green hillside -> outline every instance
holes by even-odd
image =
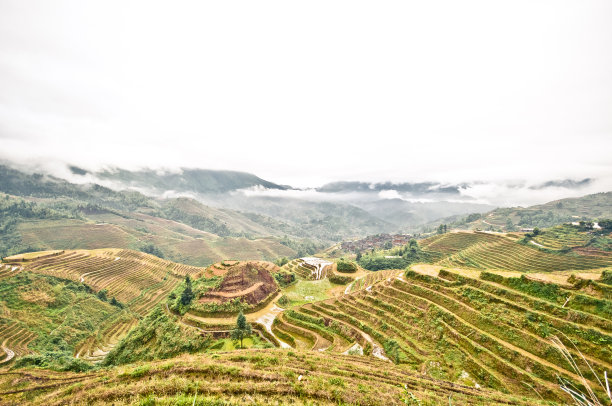
[[[235,209],[210,207],[190,198],[166,199],[155,199],[133,191],[115,191],[96,184],[78,185],[47,175],[26,173],[0,165],[0,198],[0,228],[4,231],[0,236],[0,256],[31,250],[116,247],[135,249],[152,243],[171,259],[196,265],[207,265],[225,258],[270,260],[282,256],[310,255],[332,242],[349,236],[365,234],[391,228],[391,225],[352,205],[283,199],[254,198],[244,201],[227,196],[215,202],[223,205],[225,198],[230,198],[226,206]],[[82,246],[75,245],[72,236],[79,234],[85,239]]]
[[[116,249],[98,250],[52,251],[8,257],[0,267],[0,287],[2,294],[0,321],[6,328],[0,329],[0,341],[5,351],[10,350],[20,356],[32,353],[36,364],[53,365],[53,351],[60,351],[63,357],[73,357],[90,361],[100,361],[156,304],[161,302],[188,275],[203,273],[205,269],[170,262],[141,252]]]
[[[563,396],[558,387],[558,375],[580,387],[582,381],[579,374],[560,352],[555,349],[551,341],[557,334],[565,342],[591,387],[598,388],[600,396],[604,396],[597,382],[612,366],[612,300],[609,287],[592,281],[591,286],[598,286],[599,292],[577,286],[565,288],[524,278],[509,278],[487,273],[471,275],[461,271],[442,271],[438,268],[432,276],[411,271],[388,276],[354,293],[337,298],[304,305],[296,309],[283,312],[275,321],[273,332],[292,347],[336,353],[349,352],[368,355],[402,365],[406,365],[429,376],[465,385],[488,387],[508,393],[530,396],[536,393],[548,400],[561,400]],[[582,357],[588,361],[595,373],[590,372]],[[566,296],[573,298],[565,305]]]
[[[476,213],[466,216],[442,219],[430,224],[429,228],[437,227],[438,224],[446,223],[453,228],[474,229],[502,231],[515,231],[521,228],[532,228],[536,227],[543,228],[556,226],[565,223],[584,221],[595,221],[599,219],[605,219],[612,218],[612,192],[587,195],[577,198],[567,198],[549,202],[544,204],[527,207],[499,208],[487,213],[481,214]]]
[[[228,257],[243,259],[255,258],[272,259],[282,256],[295,256],[297,251],[307,247],[311,254],[323,244],[300,236],[311,237],[298,228],[266,216],[211,208],[193,200],[184,198],[179,199],[155,200],[135,192],[117,192],[98,185],[75,185],[59,179],[41,175],[31,175],[0,165],[0,190],[8,194],[0,194],[0,256],[33,250],[117,247],[135,249],[152,244],[158,247],[164,255],[171,259],[196,265],[206,265]],[[74,235],[79,235],[81,239],[75,240]]]

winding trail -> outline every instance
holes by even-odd
[[[291,348],[291,346],[281,340],[273,333],[271,328],[274,321],[279,314],[285,310],[281,308],[274,303],[273,305],[267,313],[263,314],[258,318],[254,321],[264,326],[267,332],[273,336],[279,343],[282,348]]]
[[[82,274],[80,278],[80,282],[83,283],[84,283],[84,279],[86,275],[93,273],[94,272],[89,272]]]
[[[15,354],[14,351],[10,350],[9,348],[5,346],[6,341],[5,339],[5,343],[3,343],[1,347],[4,352],[6,353],[6,357],[2,360],[0,360],[0,364],[9,362],[10,360],[14,358]]]

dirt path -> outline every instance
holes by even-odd
[[[493,227],[503,228],[503,226],[495,224],[490,223],[483,219],[482,221],[486,224]]]
[[[85,276],[89,275],[90,274],[94,272],[88,272],[83,274],[82,274],[80,278],[80,282],[83,283],[84,283],[84,280]]]
[[[6,342],[6,339],[5,341],[1,347],[4,352],[6,353],[6,357],[2,360],[0,360],[0,364],[9,362],[10,360],[14,358],[15,354],[14,351],[10,350],[9,348],[5,346]]]
[[[275,304],[273,304],[272,308],[266,313],[257,318],[255,321],[256,322],[264,326],[267,332],[277,339],[280,344],[281,348],[291,348],[291,346],[281,340],[273,333],[271,328],[273,323],[277,316],[279,314],[285,310],[279,307]]]

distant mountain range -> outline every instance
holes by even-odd
[[[260,187],[268,189],[283,190],[291,189],[291,187],[280,185],[267,181],[249,173],[242,172],[184,168],[176,172],[161,172],[148,169],[147,170],[131,171],[118,168],[94,173],[93,175],[102,180],[110,180],[121,183],[125,187],[148,190],[153,193],[163,194],[168,191],[202,194],[217,193],[224,193],[241,189],[256,187]],[[75,174],[86,174],[89,172],[73,167],[71,171]]]
[[[98,248],[106,238],[110,246],[137,249],[145,243],[154,243],[167,253],[170,259],[201,265],[215,260],[231,257],[272,259],[278,256],[312,253],[318,248],[346,239],[386,232],[418,233],[434,229],[440,221],[464,228],[505,228],[509,219],[515,227],[548,226],[574,218],[596,218],[610,213],[610,195],[590,199],[584,198],[577,204],[563,201],[531,208],[497,209],[493,206],[461,198],[463,185],[450,186],[432,182],[418,183],[394,183],[334,182],[313,190],[302,190],[274,183],[245,172],[186,169],[170,171],[116,169],[93,172],[73,166],[68,167],[73,183],[46,173],[30,173],[0,164],[0,192],[7,194],[0,218],[0,229],[5,230],[0,242],[0,255],[28,248],[78,248],[77,240],[98,231],[106,235],[83,248]],[[15,209],[23,204],[29,205],[27,211],[16,215]],[[65,233],[54,233],[49,231],[69,225]],[[90,230],[92,224],[102,224],[95,230]]]

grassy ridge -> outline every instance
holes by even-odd
[[[531,405],[540,404],[539,400],[469,387],[429,378],[405,368],[369,358],[282,350],[245,350],[240,352],[220,353],[213,355],[185,355],[171,360],[143,363],[86,374],[74,374],[57,376],[46,371],[14,371],[9,374],[0,374],[0,404],[23,403],[53,405],[69,403],[82,404],[123,404],[200,405],[279,404],[309,405],[313,404],[330,405],[346,404],[357,405],[390,405],[409,404],[430,405],[447,404],[450,397],[453,405],[494,405],[498,404]],[[17,378],[19,385],[12,384]]]

